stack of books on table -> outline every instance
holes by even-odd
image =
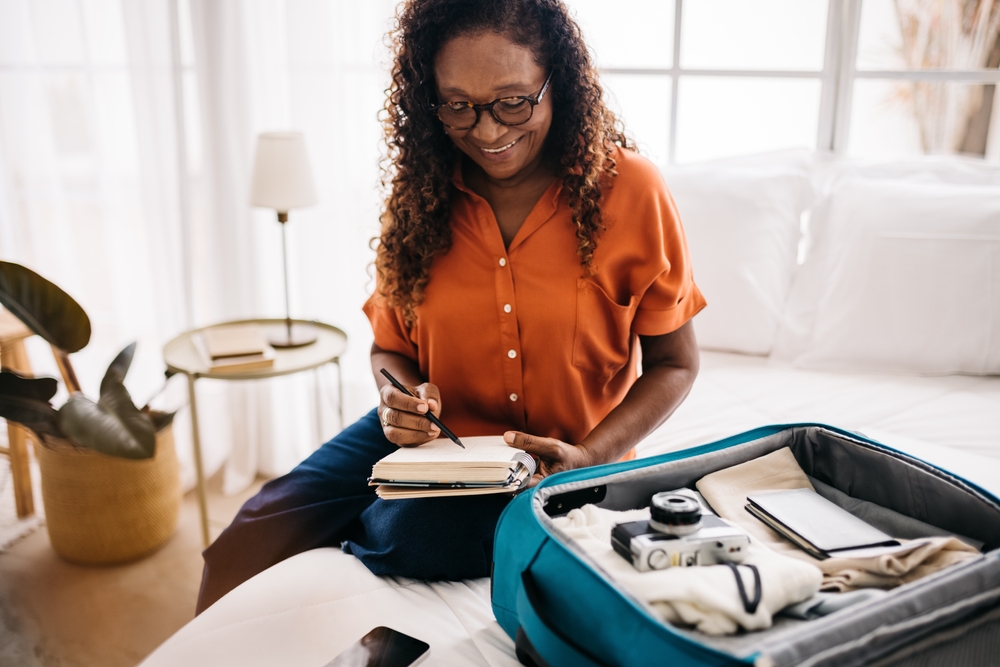
[[[500,435],[499,436],[463,437],[464,450],[447,438],[438,439],[416,447],[402,447],[374,464],[369,485],[378,487],[375,491],[380,498],[391,499],[476,495],[499,493],[512,493],[520,490],[535,471],[536,464],[533,458],[522,450],[508,446]]]
[[[275,351],[265,340],[258,327],[251,325],[232,325],[213,327],[194,334],[192,340],[211,373],[241,372],[272,367],[275,359]]]

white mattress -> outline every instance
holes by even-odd
[[[387,625],[431,644],[427,665],[515,666],[513,643],[494,620],[489,603],[489,580],[434,584],[374,577],[355,559],[335,549],[319,549],[291,558],[243,584],[170,638],[142,664],[147,667],[215,665],[321,667],[376,625]],[[691,394],[674,416],[638,447],[642,457],[702,444],[766,424],[817,421],[856,431],[951,470],[1000,496],[1000,377],[918,377],[815,372],[777,367],[760,358],[718,353],[702,353],[702,370]]]
[[[937,377],[809,371],[776,365],[761,357],[705,352],[701,355],[701,371],[689,397],[662,427],[638,446],[639,456],[650,456],[710,442],[763,425],[805,422],[821,422],[857,432],[957,473],[1000,496],[1000,376],[941,376]]]

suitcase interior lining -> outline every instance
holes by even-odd
[[[955,476],[899,452],[872,444],[817,426],[791,428],[747,443],[701,453],[692,449],[691,456],[605,476],[539,489],[534,498],[535,512],[550,531],[585,560],[590,560],[554,527],[548,517],[566,513],[588,496],[585,490],[603,487],[594,497],[605,496],[597,505],[606,509],[625,510],[648,506],[653,493],[693,485],[703,476],[789,446],[804,472],[853,497],[872,502],[945,530],[985,542],[986,556],[897,588],[888,595],[861,608],[851,607],[823,618],[805,621],[776,616],[774,626],[767,630],[718,638],[674,627],[670,630],[739,658],[762,654],[775,666],[799,664],[812,659],[817,666],[858,664],[858,654],[870,659],[929,632],[917,620],[934,614],[936,629],[944,622],[953,623],[1000,603],[1000,506],[993,498]],[[850,641],[855,650],[845,653],[836,648]],[[632,599],[656,618],[648,604]],[[552,509],[561,503],[566,511]]]
[[[986,551],[1000,547],[1000,505],[971,485],[951,474],[902,453],[869,444],[817,426],[808,426],[789,430],[746,443],[704,454],[636,469],[610,476],[542,489],[538,495],[546,502],[554,496],[603,485],[607,487],[599,507],[616,510],[625,510],[649,506],[652,495],[660,491],[683,487],[692,487],[702,476],[767,454],[787,446],[806,473],[852,497],[871,502],[953,533],[970,537],[986,544]],[[563,512],[551,512],[556,516],[578,505],[570,503]]]

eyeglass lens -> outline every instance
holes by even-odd
[[[500,123],[506,125],[516,125],[525,123],[532,117],[533,105],[527,100],[516,98],[498,100],[490,105],[493,116]],[[457,103],[443,105],[437,111],[438,118],[445,124],[454,129],[468,129],[474,126],[477,122],[479,111],[465,103]]]

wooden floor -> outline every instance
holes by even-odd
[[[52,550],[44,526],[0,555],[0,667],[133,667],[193,617],[202,566],[200,532],[195,493],[184,496],[178,530],[161,550],[138,562],[114,567],[84,567],[63,562]],[[212,537],[216,536],[231,520],[243,502],[258,491],[264,480],[235,497],[222,496],[220,478],[209,482],[209,502]]]

